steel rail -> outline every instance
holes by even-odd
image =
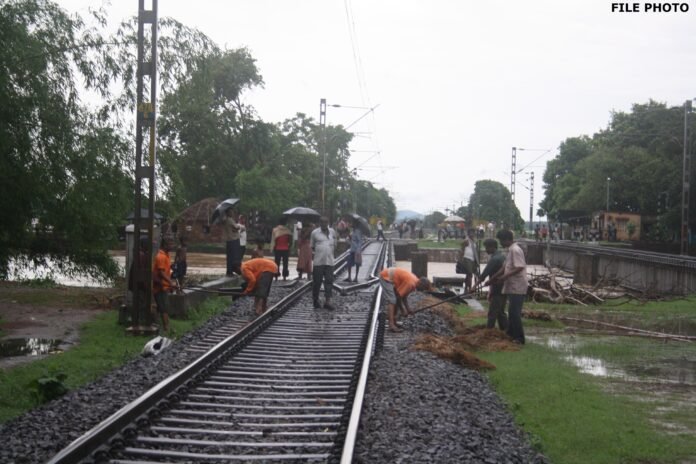
[[[308,282],[288,295],[267,311],[238,332],[226,338],[188,366],[163,380],[132,402],[128,404],[74,441],[50,460],[47,464],[72,464],[86,458],[129,425],[138,420],[144,413],[157,405],[169,395],[193,379],[214,364],[231,350],[239,346],[248,340],[278,317],[287,307],[298,299],[312,284]]]
[[[382,295],[382,287],[378,286],[375,294],[370,321],[368,335],[359,378],[357,385],[343,447],[340,460],[341,464],[351,464],[355,446],[368,378],[371,360],[376,346],[379,314],[381,305]],[[384,251],[386,247],[382,246],[380,252],[380,256],[373,269],[373,276],[378,264],[384,264]]]
[[[161,411],[177,411],[170,408],[171,403],[181,406],[193,405],[197,402],[180,402],[179,394],[185,393],[189,386],[202,380],[211,367],[222,364],[226,358],[240,351],[282,315],[312,286],[308,281],[238,332],[225,338],[187,367],[160,382],[137,399],[125,406],[66,447],[50,460],[48,464],[61,463],[73,463],[91,457],[99,461],[108,457],[107,448],[115,443],[126,449],[120,437],[133,438],[137,431],[132,425],[146,423],[153,413],[158,420]],[[309,391],[303,395],[311,397],[319,392],[325,393],[329,396],[341,394],[332,385],[332,381],[318,381],[315,386],[300,386],[285,385],[264,393],[259,394],[273,397],[270,401],[283,401],[283,395],[294,395],[295,388]],[[268,388],[268,385],[255,385],[259,376],[250,370],[250,384],[243,381],[244,376],[234,375],[239,373],[232,372],[231,382],[227,382],[224,375],[217,374],[204,380],[202,386],[196,387],[204,392],[207,388],[218,401],[222,396],[213,389],[218,385],[246,388],[250,386]],[[238,418],[248,418],[253,421],[261,417],[281,419],[285,417],[296,419],[306,418],[313,420],[308,426],[314,427],[320,425],[316,418],[333,418],[331,414],[311,414],[288,416],[280,414],[234,414]],[[161,418],[165,421],[196,421],[196,417],[227,417],[227,413],[184,410],[180,412],[192,418]],[[301,454],[289,455],[280,458],[305,457],[316,460],[320,455],[309,453],[305,455]],[[336,272],[340,273],[345,265],[346,252],[340,257],[342,262],[338,264]],[[160,452],[140,450],[141,454],[157,456]],[[188,394],[189,399],[205,400],[205,396]],[[239,390],[239,394],[249,396],[251,392],[247,390]],[[262,427],[252,422],[245,424],[251,427]],[[333,407],[320,408],[328,412]],[[194,457],[185,453],[179,457]],[[278,352],[288,354],[287,348]],[[255,408],[247,406],[242,409],[252,410]],[[119,459],[109,462],[126,462]],[[275,412],[282,412],[282,408],[277,408]],[[289,398],[288,403],[292,403],[294,398]],[[349,398],[345,405],[352,403]],[[273,425],[283,427],[283,423]],[[334,402],[328,398],[326,403]],[[341,418],[340,413],[334,417]],[[262,382],[269,383],[267,378]],[[235,401],[233,396],[228,400]],[[279,388],[288,392],[278,391]],[[247,353],[253,355],[252,350]],[[301,434],[297,436],[311,436]]]

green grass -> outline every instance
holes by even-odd
[[[54,355],[47,358],[6,370],[0,372],[0,424],[39,405],[26,387],[34,380],[63,373],[67,375],[65,383],[68,388],[73,389],[95,380],[139,355],[144,345],[151,337],[127,335],[123,327],[117,324],[117,311],[109,311],[96,317],[82,327],[80,341],[77,346],[63,353]],[[220,312],[229,306],[229,298],[214,298],[207,300],[196,309],[190,312],[188,320],[171,320],[173,334],[182,334],[200,325],[213,315]]]
[[[529,343],[519,352],[476,353],[482,358],[496,365],[497,369],[487,374],[495,388],[507,404],[519,425],[530,435],[532,443],[554,463],[570,464],[621,463],[671,463],[696,462],[696,446],[693,441],[693,432],[696,427],[696,407],[683,388],[654,390],[651,384],[628,382],[622,378],[604,378],[582,373],[565,358],[568,354],[579,357],[589,357],[626,371],[632,376],[660,376],[660,369],[673,369],[674,363],[682,363],[682,369],[689,369],[687,360],[696,358],[696,344],[633,337],[599,336],[574,337],[570,334],[562,350]],[[696,323],[696,297],[681,300],[641,302],[626,299],[609,301],[600,306],[586,307],[567,305],[525,303],[525,308],[546,311],[552,315],[568,315],[590,319],[617,320],[631,326],[657,330],[665,326],[666,321],[681,320],[682,327]],[[562,334],[563,322],[556,320],[549,322],[523,319],[527,334]],[[455,308],[472,325],[485,324],[485,314],[473,311],[463,304]]]
[[[561,358],[561,354],[548,348],[528,344],[519,352],[477,353],[480,357],[496,365],[497,369],[488,373],[490,380],[507,404],[519,425],[530,434],[533,444],[553,462],[566,464],[663,463],[675,463],[696,457],[696,452],[691,434],[673,435],[656,431],[649,421],[654,404],[634,400],[622,395],[609,395],[602,390],[600,380],[580,373]]]
[[[428,239],[421,239],[417,241],[418,249],[435,248],[459,249],[462,243],[462,239],[449,239],[443,242],[439,242]]]

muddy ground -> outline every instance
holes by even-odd
[[[109,288],[60,286],[54,287],[33,287],[10,282],[0,282],[0,340],[19,339],[49,339],[61,341],[60,349],[65,350],[79,342],[79,329],[83,324],[104,311],[117,308],[124,295],[123,280]],[[194,280],[196,276],[225,274],[225,254],[212,254],[188,253],[189,273]],[[4,357],[0,356],[0,370],[42,358],[40,356],[24,356]],[[123,268],[125,261],[123,252],[112,252],[115,259]]]

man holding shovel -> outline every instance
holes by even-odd
[[[521,344],[525,344],[525,337],[522,324],[521,313],[524,301],[527,293],[528,283],[526,272],[526,262],[523,251],[519,245],[514,241],[514,237],[512,231],[505,229],[497,232],[497,237],[503,247],[508,249],[508,253],[503,266],[493,277],[490,281],[494,284],[503,284],[502,293],[507,297],[509,321],[507,333],[515,343]]]
[[[488,285],[489,289],[487,299],[489,303],[489,307],[487,321],[487,328],[494,328],[497,320],[500,331],[506,331],[508,326],[507,316],[505,312],[506,298],[502,293],[503,283],[491,283],[491,281],[485,281],[487,276],[490,280],[503,266],[506,258],[498,248],[498,244],[496,240],[490,238],[483,241],[486,252],[489,256],[488,262],[484,270],[477,279],[476,286],[478,287],[481,282],[484,286]]]
[[[398,304],[405,316],[409,315],[411,311],[408,305],[407,296],[415,290],[420,291],[428,291],[431,287],[431,282],[425,277],[420,278],[405,269],[395,268],[386,268],[380,274],[380,284],[383,290],[384,296],[388,304],[388,309],[387,309],[389,328],[391,332],[401,332],[401,330],[396,324],[396,308]]]

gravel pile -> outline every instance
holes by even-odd
[[[365,409],[355,455],[355,462],[368,463],[426,462],[543,463],[544,459],[533,451],[485,379],[479,373],[452,364],[428,354],[409,350],[415,334],[424,331],[445,335],[452,333],[442,319],[427,310],[404,321],[404,332],[387,338],[386,345],[375,360],[368,388]],[[79,436],[165,378],[193,361],[198,355],[185,350],[186,345],[202,339],[209,333],[232,319],[253,318],[253,299],[247,298],[233,302],[230,311],[216,317],[157,356],[136,359],[95,382],[0,426],[0,463],[43,463]],[[273,289],[269,304],[277,301],[288,293],[289,289]],[[333,317],[351,318],[349,314]],[[349,303],[356,297],[348,297]]]
[[[374,360],[368,384],[354,456],[354,463],[547,463],[546,459],[533,450],[526,436],[520,431],[485,377],[476,371],[459,366],[428,353],[410,349],[417,334],[427,332],[443,335],[452,335],[452,331],[440,317],[429,311],[423,311],[403,321],[404,332],[397,334],[387,332],[384,347]]]

